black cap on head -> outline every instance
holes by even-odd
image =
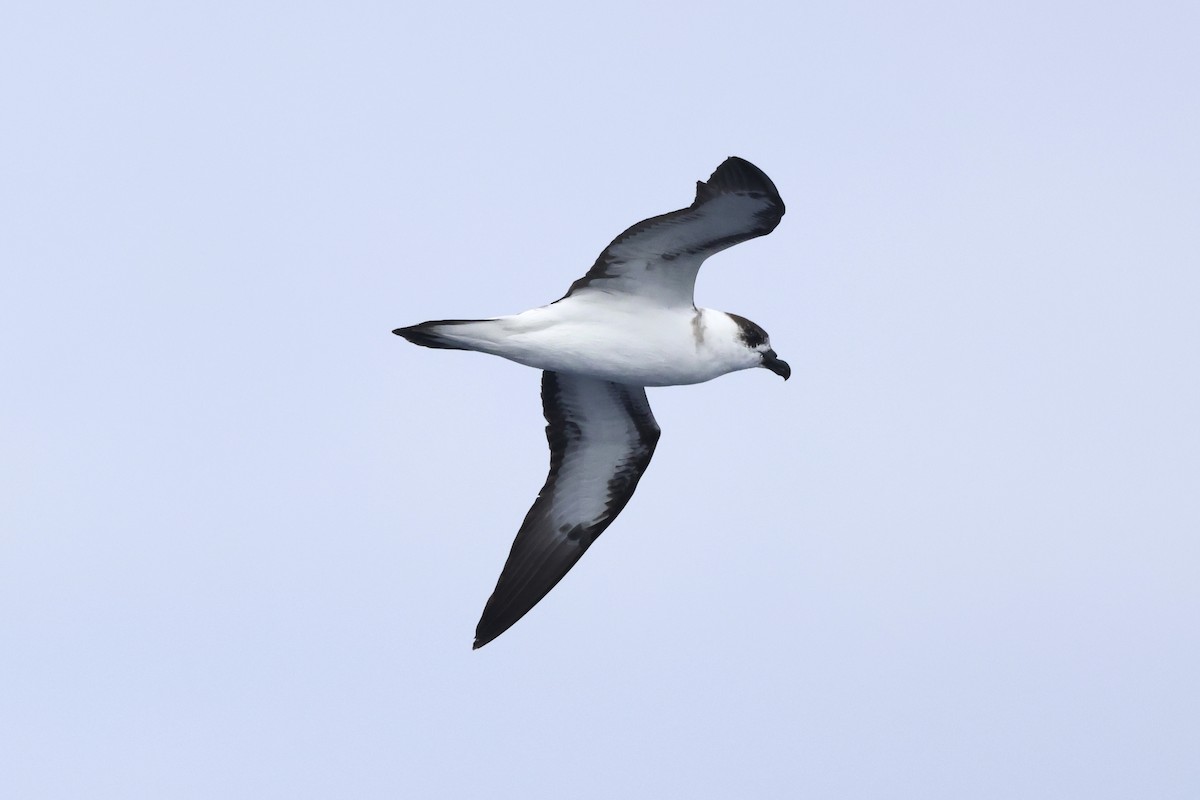
[[[767,342],[769,337],[766,331],[755,323],[745,318],[735,314],[727,314],[738,325],[741,339],[745,342],[748,347],[753,348],[757,347]]]

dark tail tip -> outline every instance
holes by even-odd
[[[468,349],[459,345],[451,343],[439,335],[436,329],[440,326],[447,324],[451,324],[456,321],[431,321],[416,325],[396,329],[391,332],[415,344],[426,347],[440,349],[454,349],[461,350]]]

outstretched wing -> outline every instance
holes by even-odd
[[[644,388],[548,371],[543,373],[542,392],[547,437],[551,453],[549,476],[518,532],[507,561],[477,627],[474,648],[479,648],[499,636],[537,604],[563,577],[627,504],[651,458],[661,432],[648,404]]]
[[[607,247],[586,275],[572,285],[566,296],[593,291],[638,294],[666,306],[693,306],[693,290],[699,268],[707,257],[741,242],[770,233],[779,223],[785,211],[784,204],[771,180],[757,167],[741,158],[730,157],[719,166],[707,182],[697,182],[696,200],[687,208],[644,220],[626,230]]]

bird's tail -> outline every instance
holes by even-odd
[[[425,322],[415,325],[396,329],[392,332],[415,344],[431,348],[444,349],[475,350],[463,337],[455,335],[454,328],[488,322],[488,320],[438,320]],[[465,329],[457,333],[468,333]]]

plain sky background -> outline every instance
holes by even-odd
[[[600,3],[41,3],[13,4],[0,15],[0,411],[0,794],[7,798],[788,797],[839,798],[1200,798],[1200,14],[1195,3]],[[716,256],[701,273],[696,301],[758,321],[795,372],[788,384],[761,370],[649,393],[664,437],[632,504],[563,583],[519,625],[478,653],[470,650],[474,625],[548,463],[535,371],[476,354],[416,349],[389,332],[424,319],[506,314],[555,300],[627,224],[689,204],[695,182],[736,153],[771,175],[789,208],[776,233]]]

